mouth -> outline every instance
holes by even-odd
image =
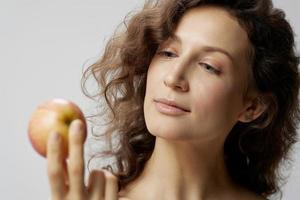
[[[168,111],[168,112],[177,113],[177,114],[179,113],[186,112],[184,113],[189,112],[190,112],[190,110],[176,102],[175,101],[162,98],[156,98],[158,99],[154,99],[154,103],[155,102],[157,107],[161,110]]]

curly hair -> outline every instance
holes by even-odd
[[[110,156],[115,158],[115,169],[110,164],[106,168],[113,172],[119,179],[119,190],[139,176],[153,151],[156,138],[147,131],[144,116],[143,105],[145,94],[147,71],[152,58],[156,52],[159,45],[171,36],[180,19],[187,10],[204,5],[212,5],[226,9],[231,15],[235,17],[243,29],[247,32],[249,40],[252,46],[251,55],[251,86],[261,93],[265,94],[268,107],[260,117],[248,123],[237,122],[230,132],[225,142],[224,147],[226,165],[231,176],[237,183],[264,197],[280,192],[279,182],[283,179],[279,171],[282,162],[290,159],[289,153],[293,144],[297,142],[297,126],[300,120],[300,114],[298,97],[299,85],[299,75],[298,70],[299,58],[296,54],[293,31],[282,10],[274,8],[270,0],[147,0],[140,11],[129,13],[109,40],[102,56],[85,70],[82,79],[82,88],[85,95],[99,102],[104,97],[104,104],[100,113],[91,117],[97,118],[101,115],[101,120],[107,121],[107,125],[103,135],[107,136],[106,139],[111,145],[116,138],[117,144],[104,151],[97,154],[99,156]],[[85,83],[90,78],[94,78],[98,85],[99,90],[94,94],[89,93]]]

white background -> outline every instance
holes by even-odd
[[[0,199],[11,200],[17,200],[21,199],[36,200],[47,199],[49,195],[48,181],[46,174],[46,160],[35,153],[30,144],[27,135],[27,125],[31,113],[40,102],[56,97],[71,99],[79,105],[86,114],[92,109],[92,102],[85,97],[81,91],[80,80],[86,62],[93,60],[99,56],[108,38],[130,10],[142,6],[143,0],[54,0],[50,1],[40,0],[0,0],[0,126]],[[284,188],[283,200],[295,200],[300,198],[300,160],[299,156],[300,148],[295,150],[294,157],[295,161],[294,167],[286,172],[291,174],[287,184]],[[296,33],[300,34],[300,27],[296,20],[300,7],[299,1],[291,0],[281,1],[277,0],[273,3],[286,11],[287,17],[293,26]],[[300,40],[298,36],[296,41],[300,46]]]

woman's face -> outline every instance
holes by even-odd
[[[174,37],[162,43],[159,47],[151,62],[148,70],[146,92],[144,104],[145,121],[149,132],[155,136],[161,137],[166,139],[199,141],[220,139],[224,140],[231,129],[238,120],[246,108],[246,103],[243,98],[243,94],[246,86],[250,67],[249,56],[249,50],[251,47],[246,33],[234,17],[233,17],[226,11],[220,8],[209,6],[204,7],[195,8],[187,12],[181,19],[174,33]],[[185,109],[185,111],[171,107],[157,101],[163,101],[162,99],[173,101],[179,106]]]

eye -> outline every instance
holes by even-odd
[[[205,71],[206,69],[209,73],[218,74],[221,72],[212,66],[206,63],[198,63],[205,68]]]
[[[174,53],[170,51],[162,51],[158,52],[158,55],[166,57],[174,57],[178,56]]]

